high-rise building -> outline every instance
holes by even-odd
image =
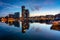
[[[14,17],[16,19],[18,19],[20,17],[20,13],[19,12],[15,12]]]
[[[22,6],[22,18],[24,19],[25,7],[26,6]]]
[[[26,18],[29,18],[29,10],[28,9],[26,10],[25,11]]]

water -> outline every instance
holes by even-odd
[[[15,26],[13,25],[9,25],[5,23],[0,22],[0,40],[60,40],[60,31],[55,30],[51,29],[52,25],[52,24],[39,23],[29,23],[29,28],[25,30],[27,31],[24,33],[22,31],[22,23],[20,21],[20,26],[18,27],[17,28],[15,24]]]

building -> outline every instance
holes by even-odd
[[[6,19],[8,19],[8,16],[5,16]]]
[[[24,20],[25,8],[25,6],[22,6],[22,22]]]
[[[19,19],[20,17],[20,13],[19,12],[15,12],[14,17],[15,19]]]
[[[9,14],[8,18],[9,17],[10,18],[14,18],[14,15],[13,14]]]
[[[25,15],[23,15],[27,17],[24,18],[29,18],[29,10],[27,10],[29,9],[25,10]]]
[[[60,14],[56,14],[58,15],[55,15],[55,19],[60,20]]]
[[[1,22],[1,18],[0,16],[0,20]]]
[[[24,16],[25,10],[25,6],[22,6],[22,16]]]
[[[55,16],[53,15],[46,15],[46,18],[53,18]]]

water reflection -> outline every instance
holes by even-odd
[[[25,33],[28,28],[29,30],[29,20],[25,20],[23,21],[22,22],[22,33]]]
[[[33,22],[40,23],[51,24],[52,24],[52,21],[48,20],[41,20],[37,21],[39,20],[32,21],[34,20],[29,20],[30,23],[35,23]]]
[[[17,21],[13,21],[12,23],[11,21],[9,22],[7,21],[4,23],[9,24],[9,26],[14,25],[16,27],[20,27],[20,24],[18,20]]]
[[[54,30],[60,31],[60,24],[56,25],[53,24],[51,22],[50,20],[42,21],[44,20],[40,21],[42,20],[38,21],[36,21],[34,22],[40,23],[51,24],[53,25],[51,27],[51,28],[49,29]],[[33,22],[32,22],[30,23],[35,23]]]
[[[52,25],[53,26],[49,29],[60,31],[60,25],[54,25],[56,26]]]
[[[1,22],[8,24],[10,26],[14,25],[14,27],[20,27],[20,21],[18,20],[14,20],[16,21],[0,21]],[[22,31],[20,32],[25,33],[28,28],[29,30],[29,21],[26,21],[26,20],[22,22]]]
[[[22,25],[21,23],[22,27],[22,31],[20,32],[25,33],[29,28],[30,24],[28,23],[40,23],[51,24],[51,22],[49,21],[42,21],[44,20],[40,21],[35,21],[23,20],[25,21],[21,21]],[[10,22],[6,21],[0,21],[0,22],[4,22],[10,26],[14,25],[14,27],[20,27],[20,22],[19,20],[14,20],[16,21],[8,21]],[[60,32],[60,25],[54,25],[56,26],[52,25],[50,29],[53,30],[59,30]]]

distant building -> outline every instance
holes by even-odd
[[[46,18],[53,18],[55,16],[53,15],[46,15]]]
[[[1,22],[1,18],[0,16],[0,20]]]
[[[20,13],[19,12],[15,12],[14,17],[15,19],[20,17]]]
[[[58,15],[55,15],[55,20],[60,20],[60,14],[56,14]]]
[[[5,16],[6,19],[8,19],[8,16]]]
[[[58,15],[55,15],[55,19],[56,18],[60,19],[60,14],[56,14]]]
[[[13,14],[9,14],[8,18],[9,17],[10,18],[14,18],[14,15]]]

